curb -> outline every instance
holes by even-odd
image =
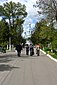
[[[51,55],[47,54],[48,57],[54,61],[57,62],[57,59],[53,58]],[[44,51],[40,49],[40,51],[44,53],[45,54],[47,53],[45,52]]]

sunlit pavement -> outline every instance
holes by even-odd
[[[57,63],[52,60],[48,57],[47,58],[46,54],[42,54],[44,53],[40,52],[40,56],[37,56],[36,53],[32,56],[28,55],[27,57],[25,54],[25,49],[23,49],[21,53],[21,57],[18,57],[16,52],[9,52],[4,54],[0,54],[0,85],[57,85]]]

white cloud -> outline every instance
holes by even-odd
[[[35,0],[30,0],[35,3],[37,1]]]

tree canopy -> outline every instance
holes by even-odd
[[[50,22],[54,22],[52,21],[55,20],[57,21],[57,0],[37,0],[36,3],[37,4],[33,6],[38,7],[39,7],[40,11],[39,9],[38,12],[40,14],[45,14],[47,16],[47,20]]]
[[[50,24],[50,26],[47,26],[47,22],[44,20],[41,21],[36,23],[34,32],[33,33],[31,37],[31,39],[34,44],[38,44],[39,43],[44,46],[49,46],[47,45],[51,43],[51,45],[52,49],[56,49],[57,47],[57,30],[53,28],[53,30]]]
[[[8,28],[5,26],[6,27],[2,26],[5,24],[1,25],[1,29],[3,30],[4,29],[8,29],[8,32],[10,34],[7,36],[12,38],[12,43],[16,43],[16,42],[18,38],[18,43],[20,40],[20,36],[22,40],[22,36],[21,35],[23,31],[23,24],[25,20],[24,18],[27,16],[26,7],[23,3],[23,6],[21,3],[17,2],[17,3],[10,1],[9,3],[7,2],[2,5],[0,5],[0,16],[1,16],[3,21],[6,21],[4,23],[8,22],[6,23],[8,24]],[[4,34],[4,33],[1,35],[6,37]],[[3,23],[2,20],[0,23]],[[6,31],[5,34],[7,34]],[[1,32],[1,31],[0,30],[0,32]],[[1,40],[1,42],[2,42],[2,41]],[[4,41],[3,40],[3,42],[4,42]]]

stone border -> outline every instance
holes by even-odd
[[[57,62],[57,59],[53,58],[51,55],[47,54],[48,57],[54,61]],[[45,52],[44,51],[40,49],[40,51],[44,53],[45,54],[47,53]]]

